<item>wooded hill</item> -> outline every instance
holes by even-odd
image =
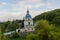
[[[33,18],[34,22],[38,21],[39,20],[45,20],[49,21],[50,24],[60,25],[60,9],[56,9],[54,10],[42,13],[41,14],[36,16]]]

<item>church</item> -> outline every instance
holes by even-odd
[[[34,25],[32,17],[29,13],[29,9],[27,9],[27,13],[23,19],[23,23],[24,27],[22,28],[18,27],[20,28],[16,29],[16,32],[33,32],[34,30]],[[22,23],[19,23],[19,25],[20,27]]]
[[[34,23],[32,17],[29,13],[29,9],[27,9],[27,12],[25,16],[22,21],[23,22],[19,22],[19,28],[14,31],[9,32],[7,33],[3,33],[3,35],[10,35],[16,32],[17,32],[21,35],[24,35],[28,33],[29,32],[34,32],[35,31],[34,27]]]

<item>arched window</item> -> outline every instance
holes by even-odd
[[[20,30],[17,31],[20,32]]]
[[[30,22],[27,23],[30,25]]]

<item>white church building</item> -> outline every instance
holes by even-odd
[[[20,28],[16,29],[16,31],[12,31],[7,33],[3,33],[3,35],[10,35],[16,32],[18,32],[20,35],[20,32],[23,36],[24,33],[30,32],[34,32],[35,31],[34,26],[33,20],[30,14],[29,15],[29,10],[27,8],[27,13],[23,19],[24,20],[23,23],[24,27],[22,28],[18,27]],[[23,24],[21,23],[18,24],[21,26],[20,24]]]
[[[34,25],[31,15],[29,14],[29,10],[27,8],[27,13],[25,17],[23,18],[24,22],[23,20],[24,26],[25,27],[16,29],[16,32],[33,32],[34,31],[34,27],[33,23]],[[19,22],[19,24],[20,24],[20,23]]]

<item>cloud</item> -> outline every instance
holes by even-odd
[[[18,19],[23,19],[23,18],[26,14],[27,6],[29,6],[30,13],[32,16],[33,17],[41,13],[42,12],[44,11],[39,10],[37,9],[41,9],[39,8],[43,9],[43,7],[50,8],[52,8],[52,3],[47,0],[16,0],[11,3],[10,1],[9,3],[5,2],[1,2],[0,5],[3,6],[4,4],[4,7],[0,7],[4,9],[0,9],[1,10],[0,13],[0,21],[12,20],[15,19],[13,20]],[[32,9],[32,10],[31,11],[31,9]]]
[[[52,3],[48,2],[47,5],[48,8],[52,8]]]
[[[1,10],[0,15],[0,22],[5,21],[11,20],[10,21],[18,19],[19,20],[23,18],[24,14],[22,14],[19,12],[8,12],[4,11],[3,13]]]
[[[5,2],[1,2],[0,5],[1,6],[7,5],[7,3]]]

